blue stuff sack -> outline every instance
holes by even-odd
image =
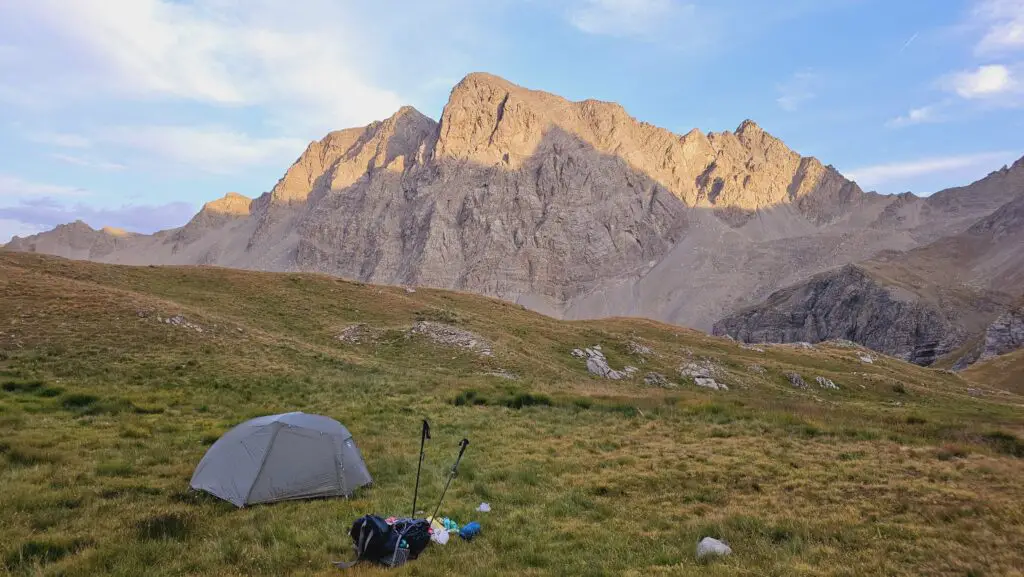
[[[463,527],[459,532],[460,537],[466,540],[471,540],[481,532],[481,527],[479,523],[474,521],[467,524]]]

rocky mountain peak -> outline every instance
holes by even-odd
[[[235,192],[230,192],[219,199],[205,203],[201,210],[204,212],[208,212],[227,215],[244,216],[249,214],[252,199]]]
[[[319,141],[313,141],[270,192],[270,205],[287,205],[305,202],[313,192],[324,193],[331,190],[341,190],[350,186],[370,170],[385,169],[401,172],[409,166],[423,163],[436,134],[438,124],[411,106],[404,106],[384,121],[375,121],[364,127],[347,129],[332,132]]]
[[[120,238],[129,236],[134,234],[122,228],[109,226],[105,226],[100,229],[100,231],[110,236]]]

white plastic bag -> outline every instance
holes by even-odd
[[[478,506],[477,511],[482,512],[489,512],[491,509],[489,503],[483,502]]]
[[[449,538],[449,532],[442,528],[440,529],[434,528],[433,532],[431,536],[431,540],[440,545],[444,545],[448,542]]]

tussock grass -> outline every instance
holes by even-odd
[[[351,556],[347,528],[362,513],[408,515],[419,447],[419,419],[429,416],[432,428],[421,488],[421,509],[432,508],[463,435],[472,443],[450,489],[442,512],[462,522],[479,520],[485,531],[475,542],[435,546],[396,575],[1003,575],[1019,573],[1024,549],[1022,397],[988,388],[984,397],[970,396],[966,388],[986,385],[882,357],[866,366],[851,349],[820,345],[811,350],[773,346],[760,353],[689,330],[633,318],[561,323],[505,302],[452,292],[366,285],[313,275],[255,273],[203,267],[116,267],[0,252],[0,571],[16,575],[337,575],[327,561]],[[233,426],[251,417],[296,409],[333,416],[351,429],[376,482],[350,498],[288,502],[242,509],[187,488],[192,471],[210,444]],[[405,337],[405,330],[418,320],[454,323],[492,342],[492,358]],[[642,371],[636,380],[612,382],[591,377],[571,349],[600,344],[614,368],[635,364]],[[704,391],[678,378],[678,366],[700,357],[714,359],[730,392]],[[736,552],[730,558],[698,563],[693,547],[705,535],[727,540]],[[347,345],[334,337],[355,322],[380,330],[374,340]],[[678,386],[665,389],[642,384],[646,371],[661,372]],[[155,321],[176,313],[203,328],[203,333]],[[626,346],[640,341],[655,352],[642,363]],[[800,372],[810,388],[796,391],[783,375]],[[839,392],[816,388],[816,375],[836,381]],[[355,575],[384,575],[385,571],[362,566]],[[519,376],[515,381],[488,376],[498,370]],[[482,500],[493,504],[489,515],[474,511]]]

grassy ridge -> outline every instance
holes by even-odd
[[[0,570],[14,574],[121,575],[337,574],[326,561],[350,556],[346,527],[362,513],[406,514],[415,473],[419,418],[429,416],[433,430],[421,494],[435,499],[462,435],[473,441],[443,512],[463,522],[476,518],[485,526],[482,540],[430,548],[420,560],[393,574],[950,575],[1003,575],[1021,571],[1024,536],[1021,397],[882,356],[870,365],[859,360],[861,348],[768,346],[763,353],[686,329],[635,319],[563,323],[493,299],[445,291],[369,286],[313,275],[256,273],[212,268],[117,267],[0,251],[0,554]],[[238,509],[186,489],[194,466],[217,437],[247,417],[291,410],[330,414],[351,429],[377,483],[349,500],[306,501]],[[440,346],[406,330],[423,319],[449,322],[492,342],[494,356]],[[619,383],[590,377],[571,349],[600,343],[613,367],[639,366],[641,378]],[[700,390],[676,371],[682,363],[709,357],[719,366],[729,392]],[[706,534],[728,540],[737,554],[705,566],[693,558],[693,546]],[[335,337],[353,323],[368,323],[378,334],[356,345]],[[645,372],[660,371],[676,386],[656,388],[642,383]],[[784,375],[798,371],[811,387],[795,390]],[[628,351],[632,341],[654,349],[646,360]],[[157,320],[181,314],[199,330]],[[836,381],[839,392],[816,387],[817,375]],[[490,515],[472,511],[481,500],[493,503]],[[967,387],[982,388],[983,396],[969,396]],[[516,381],[488,373],[514,373]],[[384,573],[363,567],[356,574]]]

